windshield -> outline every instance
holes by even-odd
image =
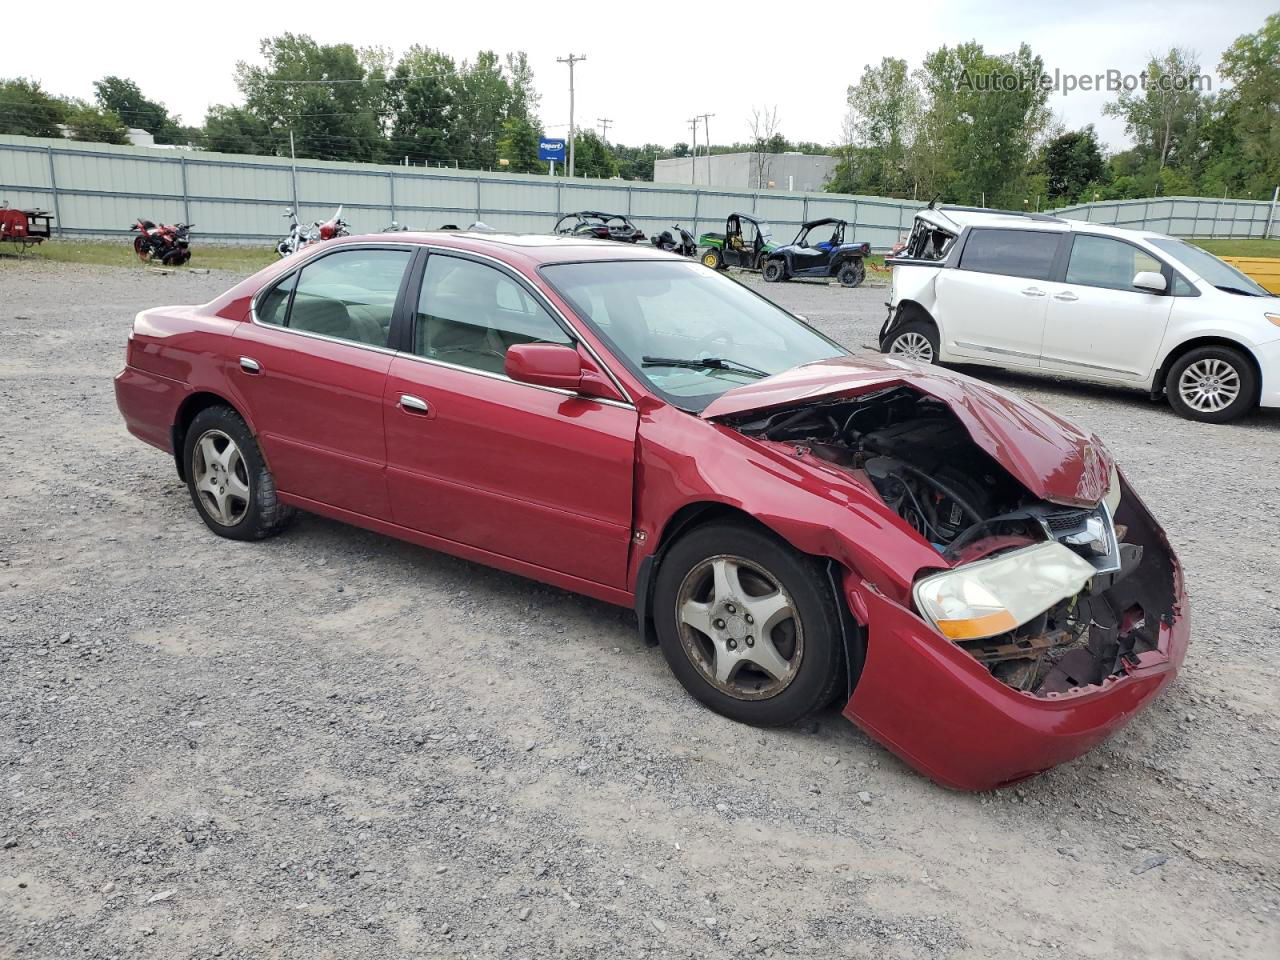
[[[1174,238],[1149,238],[1150,243],[1179,261],[1207,282],[1221,289],[1227,288],[1229,292],[1240,292],[1256,296],[1272,296],[1265,288],[1235,268],[1195,245]]]
[[[548,265],[542,274],[607,343],[632,372],[647,381],[665,400],[683,409],[699,411],[729,389],[808,362],[847,354],[843,348],[736,281],[694,263],[630,260]]]

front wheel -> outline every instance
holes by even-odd
[[[133,249],[138,259],[145,262],[150,259],[150,248],[145,238],[141,236],[136,236],[133,241]]]
[[[701,259],[702,264],[712,269],[721,269],[723,265],[723,258],[719,250],[714,248],[709,248],[702,254]]]
[[[919,320],[912,320],[901,325],[892,335],[883,348],[884,353],[926,364],[936,363],[939,349],[937,328],[931,323]]]
[[[1257,376],[1251,363],[1242,353],[1229,347],[1209,346],[1191,350],[1177,361],[1170,370],[1166,382],[1166,391],[1173,410],[1185,418],[1210,423],[1225,423],[1243,416],[1256,405],[1259,390]]]
[[[841,266],[837,274],[837,279],[841,286],[852,288],[859,286],[865,278],[865,266],[860,259],[847,262]]]
[[[243,419],[229,406],[215,406],[203,410],[195,417],[187,431],[184,446],[185,473],[192,501],[205,524],[218,535],[237,540],[257,540],[279,533],[292,519],[295,511],[278,500],[274,481],[255,439]]]
[[[786,270],[785,263],[781,260],[775,259],[766,261],[763,268],[763,279],[767,282],[781,282],[786,279]]]
[[[684,688],[704,705],[733,720],[760,726],[792,724],[831,702],[843,675],[839,616],[820,565],[764,531],[739,523],[713,523],[696,529],[672,545],[659,568],[654,597],[655,623],[664,657]]]

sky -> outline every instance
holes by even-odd
[[[1221,54],[1238,35],[1255,31],[1276,7],[1274,0],[1118,2],[1079,0],[1070,4],[939,2],[826,6],[787,22],[784,5],[748,3],[539,4],[527,1],[334,3],[329,0],[279,4],[233,0],[161,13],[152,8],[133,16],[99,0],[64,0],[49,8],[40,3],[7,3],[0,75],[37,78],[52,93],[91,98],[93,80],[112,74],[128,77],[188,123],[199,123],[210,104],[240,102],[232,73],[237,60],[258,61],[261,38],[288,31],[311,34],[318,42],[387,47],[398,53],[415,42],[467,59],[481,49],[528,52],[541,98],[540,115],[549,136],[564,136],[569,122],[568,68],[556,60],[572,53],[588,58],[575,68],[576,116],[580,128],[609,118],[608,140],[628,144],[689,142],[689,118],[707,112],[713,143],[749,140],[752,107],[776,107],[780,131],[789,139],[833,143],[840,139],[848,86],[884,55],[906,59],[913,68],[932,49],[976,39],[990,53],[1010,52],[1023,42],[1063,74],[1138,73],[1150,55],[1177,45],[1195,50],[1216,91]],[[1114,94],[1078,91],[1051,94],[1050,106],[1070,129],[1092,122],[1112,151],[1128,146],[1122,122],[1102,115],[1101,108]],[[833,9],[849,13],[829,23]]]

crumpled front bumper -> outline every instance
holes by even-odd
[[[1127,674],[1059,696],[1039,697],[1016,691],[998,681],[975,659],[943,637],[917,615],[852,576],[845,583],[854,610],[865,610],[868,635],[865,662],[853,694],[842,713],[913,767],[944,786],[965,790],[988,790],[1019,781],[1078,757],[1121,729],[1171,682],[1185,655],[1191,629],[1181,570],[1170,550],[1175,613],[1158,627],[1157,649],[1143,653]]]

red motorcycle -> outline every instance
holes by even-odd
[[[189,233],[193,225],[180,223],[172,225],[158,225],[147,219],[140,218],[129,229],[138,233],[133,242],[134,252],[141,261],[158,261],[167,266],[181,265],[187,263],[191,257]]]

